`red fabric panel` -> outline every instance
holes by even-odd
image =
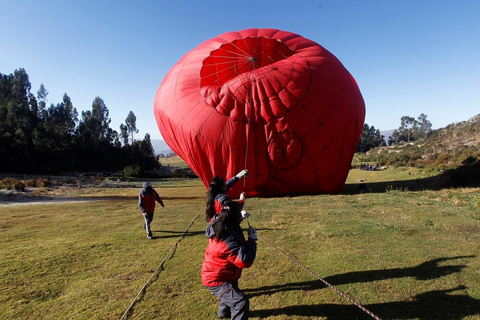
[[[207,188],[212,177],[217,175],[228,179],[246,167],[251,173],[245,182],[245,190],[249,196],[275,196],[297,194],[333,193],[342,190],[362,129],[365,115],[365,105],[357,83],[337,58],[319,44],[294,33],[273,29],[247,29],[236,32],[228,32],[206,41],[180,59],[164,78],[155,96],[154,114],[161,133],[168,145],[195,171]],[[243,183],[238,183],[229,194],[236,198],[244,189]]]

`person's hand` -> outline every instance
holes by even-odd
[[[159,203],[161,204],[160,205],[163,207],[164,207],[164,205],[163,201]]]
[[[244,201],[246,198],[246,193],[244,192],[243,191],[240,195],[239,199],[240,201]]]
[[[248,169],[247,171],[246,169],[241,171],[235,176],[240,179],[241,178],[245,176],[248,176]]]
[[[251,225],[248,230],[248,239],[257,240],[258,240],[258,238],[256,234],[257,233],[255,229],[254,229]]]
[[[246,210],[242,210],[241,212],[242,220],[243,220],[250,216],[250,212],[249,214]]]

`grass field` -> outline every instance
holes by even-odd
[[[250,319],[370,319],[368,315],[269,245],[270,242],[383,319],[480,319],[480,189],[470,188],[413,191],[406,188],[396,188],[400,180],[422,181],[428,177],[421,172],[401,169],[381,172],[351,171],[343,194],[272,198],[268,199],[254,198],[247,200],[247,208],[251,214],[250,222],[267,242],[259,240],[257,258],[253,266],[243,271],[240,286],[250,298]],[[165,209],[158,206],[153,223],[154,240],[148,240],[144,234],[142,217],[137,208],[137,198],[141,183],[135,188],[91,188],[72,191],[69,196],[82,197],[89,201],[18,205],[0,205],[0,319],[119,319],[193,219],[200,214],[128,313],[127,319],[216,319],[217,300],[201,285],[200,270],[207,241],[203,234],[206,225],[203,214],[206,191],[198,180],[155,181],[154,186],[165,201]],[[360,181],[367,183],[366,188],[358,189]]]
[[[164,166],[168,166],[184,168],[188,167],[188,166],[185,161],[178,156],[173,156],[175,157],[161,158],[160,161],[161,165]]]

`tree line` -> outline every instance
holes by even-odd
[[[32,93],[28,73],[21,67],[12,74],[0,74],[0,171],[7,172],[34,173],[52,173],[66,171],[113,171],[122,170],[127,167],[133,167],[136,173],[158,167],[159,163],[155,156],[149,133],[147,133],[142,141],[134,140],[134,134],[138,133],[135,114],[131,110],[118,132],[109,127],[111,122],[108,108],[99,96],[93,100],[91,110],[83,111],[79,114],[69,96],[65,93],[62,102],[47,106],[48,90],[41,84],[36,96]],[[432,131],[432,125],[423,112],[417,119],[409,116],[402,116],[400,125],[388,139],[388,145],[425,139]],[[356,152],[366,152],[373,148],[387,145],[385,138],[378,129],[365,123]]]
[[[7,172],[34,173],[51,173],[67,171],[117,171],[129,166],[135,166],[144,170],[156,168],[159,164],[155,156],[149,133],[147,133],[142,141],[134,140],[133,134],[138,133],[135,114],[130,110],[124,124],[120,124],[120,133],[110,128],[111,119],[105,102],[98,96],[92,102],[91,110],[83,111],[79,114],[69,96],[65,93],[62,102],[46,106],[48,92],[42,83],[36,96],[32,93],[28,74],[22,67],[12,74],[0,74],[0,171]]]
[[[364,124],[359,142],[357,146],[356,152],[362,153],[376,147],[387,146],[387,141],[389,146],[395,145],[404,142],[421,141],[426,139],[432,132],[432,123],[427,119],[427,115],[422,113],[416,120],[414,117],[406,116],[401,117],[399,128],[393,131],[392,136],[388,137],[388,141],[385,140],[385,137],[381,134],[379,129],[377,129],[373,126],[370,127],[367,123]]]
[[[427,119],[427,115],[422,113],[416,120],[414,117],[406,116],[402,116],[400,127],[392,133],[392,135],[389,139],[388,144],[391,145],[397,144],[403,142],[421,141],[426,139],[432,132],[432,126],[431,122]]]

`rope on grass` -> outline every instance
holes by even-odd
[[[381,320],[380,318],[342,291],[332,285],[324,279],[319,276],[318,275],[285,252],[281,250],[272,243],[268,241],[263,237],[256,233],[258,237],[299,266],[306,271],[316,278],[335,291],[344,298],[351,303],[356,306],[376,320]],[[251,100],[247,101],[246,112],[248,113],[247,117],[248,121],[247,123],[246,142],[246,146],[244,164],[244,169],[247,169],[247,164],[250,134],[251,124],[251,118],[252,114],[251,107],[253,104],[253,97],[254,96],[250,95]],[[246,185],[246,179],[247,178],[243,177],[243,190],[245,193]],[[250,227],[250,224],[247,216],[246,220],[249,227]],[[244,209],[246,206],[244,203]]]
[[[172,247],[161,262],[157,268],[133,300],[132,302],[120,319],[121,320],[123,320],[127,315],[136,302],[139,297],[146,288],[147,286],[158,271],[163,265],[164,263],[170,255],[175,249],[180,241],[185,235],[188,231],[189,229],[198,218],[205,210],[205,208],[204,208],[195,216],[185,230],[180,236]]]
[[[351,303],[356,306],[376,320],[382,320],[379,317],[356,301],[345,293],[340,290],[319,276],[307,267],[291,256],[277,247],[273,244],[257,233],[258,237],[265,242],[270,246],[282,254],[295,263],[303,269],[322,282],[329,287],[335,291],[340,295]]]

